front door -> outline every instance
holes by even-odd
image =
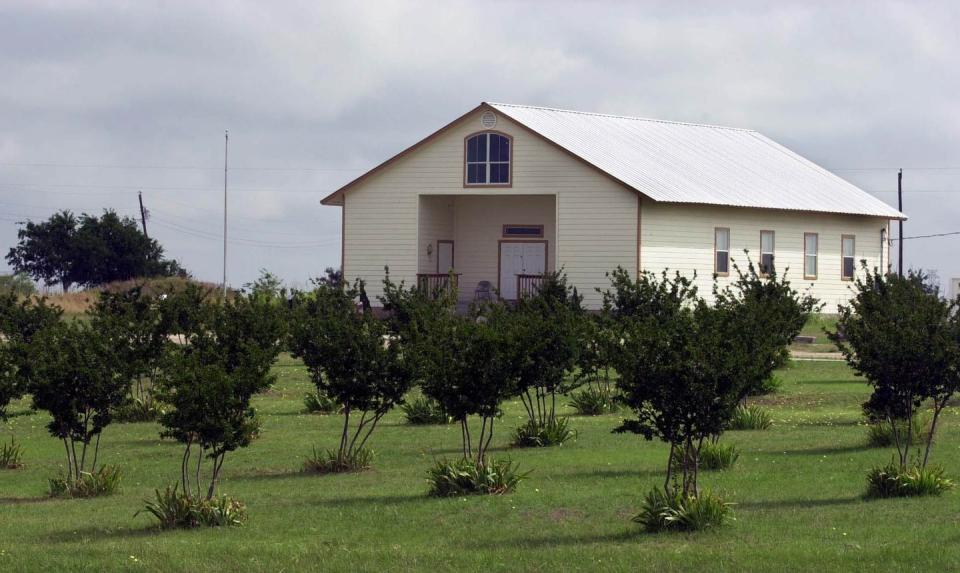
[[[501,241],[500,246],[500,266],[499,281],[500,297],[509,300],[515,300],[517,296],[517,274],[528,274],[535,275],[544,273],[546,269],[546,242],[517,242]]]
[[[438,254],[437,263],[437,274],[448,274],[454,267],[454,245],[453,241],[441,240],[437,242],[437,250]]]

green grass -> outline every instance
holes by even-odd
[[[148,516],[132,517],[148,497],[178,477],[180,446],[159,439],[155,423],[110,426],[102,442],[101,461],[124,467],[122,490],[112,497],[84,500],[48,499],[46,479],[58,473],[62,445],[46,435],[44,415],[16,415],[0,432],[5,440],[12,429],[25,448],[23,469],[0,472],[0,570],[101,571],[359,571],[458,570],[468,571],[667,570],[816,570],[820,571],[891,570],[947,571],[960,569],[960,498],[955,491],[938,498],[865,501],[866,471],[889,460],[893,450],[866,448],[860,406],[869,389],[841,363],[804,362],[777,373],[785,381],[780,393],[750,400],[770,410],[775,426],[765,432],[729,432],[723,439],[743,452],[733,469],[702,474],[701,485],[735,503],[733,523],[705,533],[644,534],[631,520],[649,489],[662,483],[667,450],[663,444],[610,433],[619,416],[571,417],[577,438],[558,448],[505,449],[512,429],[524,420],[521,403],[509,403],[497,427],[492,456],[512,458],[529,477],[510,495],[439,499],[427,497],[426,473],[437,458],[457,456],[461,430],[456,426],[410,426],[399,411],[388,415],[370,444],[377,453],[370,472],[319,476],[299,472],[312,447],[335,448],[339,417],[303,415],[302,397],[310,388],[304,369],[287,358],[278,367],[279,385],[256,402],[263,420],[262,437],[249,448],[227,457],[220,491],[246,503],[250,521],[241,528],[157,532]],[[932,457],[953,478],[960,476],[960,417],[948,411]]]

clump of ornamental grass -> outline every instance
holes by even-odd
[[[588,416],[593,416],[613,413],[619,410],[619,405],[610,391],[601,387],[590,386],[578,392],[571,394],[568,405],[574,409],[579,415]]]
[[[528,473],[521,473],[516,464],[509,460],[488,460],[478,463],[471,459],[462,458],[454,461],[439,460],[428,471],[427,481],[430,487],[429,496],[443,497],[479,494],[500,495],[512,492],[521,481],[527,478]]]
[[[867,490],[866,497],[871,498],[913,497],[926,496],[938,496],[954,488],[954,483],[945,477],[943,468],[938,466],[926,466],[916,465],[905,469],[892,461],[886,465],[873,468],[867,474]]]
[[[734,445],[710,441],[706,441],[699,447],[699,454],[698,463],[699,469],[706,470],[722,470],[731,468],[740,457],[740,451]],[[683,463],[684,450],[678,447],[674,449],[672,457],[675,468],[681,468]]]
[[[541,421],[533,418],[514,430],[512,442],[513,447],[544,447],[562,445],[567,441],[576,437],[576,431],[569,428],[569,419],[565,417],[551,417]]]
[[[67,476],[61,476],[49,479],[49,493],[51,497],[68,498],[87,498],[111,495],[118,491],[122,477],[122,470],[116,466],[101,465],[95,472],[80,472],[79,477]]]
[[[750,406],[738,406],[735,410],[729,424],[729,429],[734,430],[768,430],[772,425],[772,418],[768,412],[759,406],[752,405]]]
[[[130,423],[155,421],[164,412],[156,401],[136,397],[130,398],[114,410],[112,414],[114,420],[120,423]]]
[[[23,449],[21,444],[15,441],[15,439],[11,436],[10,442],[0,445],[0,469],[17,469],[23,467],[22,459],[23,453]]]
[[[326,474],[339,473],[361,472],[370,468],[374,455],[374,451],[364,448],[355,448],[345,455],[339,455],[337,451],[329,450],[319,451],[314,446],[312,455],[308,456],[304,462],[303,470],[308,473]]]
[[[320,391],[316,391],[305,394],[304,399],[305,412],[313,414],[339,414],[342,410],[342,406],[334,399],[330,397],[325,393]]]
[[[887,419],[881,418],[871,421],[868,426],[867,437],[867,444],[872,447],[887,447],[896,445],[898,434],[901,441],[905,441],[908,434],[914,439],[921,441],[926,441],[930,435],[932,429],[931,424],[931,415],[925,414],[916,414],[911,418],[909,428],[905,420],[896,420],[892,423]]]
[[[408,424],[415,425],[430,425],[447,424],[452,422],[452,418],[448,415],[437,401],[426,397],[419,397],[400,406],[404,414]]]
[[[671,493],[656,487],[646,495],[640,513],[631,520],[641,525],[646,532],[655,533],[669,531],[698,531],[718,527],[732,517],[731,503],[726,502],[717,495],[705,491],[695,495],[685,495],[681,492]]]
[[[134,514],[147,513],[157,519],[159,529],[209,527],[242,526],[247,520],[247,512],[244,504],[226,496],[215,497],[210,499],[195,496],[178,490],[178,485],[168,486],[164,491],[156,490],[154,501],[147,501],[144,508]]]

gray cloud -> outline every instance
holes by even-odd
[[[28,3],[0,6],[0,218],[0,249],[14,243],[16,219],[44,217],[57,208],[94,212],[106,207],[134,215],[140,187],[153,214],[152,233],[200,278],[219,280],[222,137],[228,127],[231,137],[231,235],[230,282],[237,285],[250,281],[263,266],[299,284],[339,261],[339,210],[319,206],[321,196],[484,100],[535,104],[613,113],[752,127],[829,168],[905,166],[907,235],[960,230],[960,170],[917,170],[910,167],[960,167],[956,154],[960,137],[960,38],[956,33],[960,11],[954,3],[561,3],[174,3]],[[908,241],[906,251],[909,266],[938,269],[942,277],[960,276],[959,237]],[[894,205],[895,169],[837,172]],[[140,169],[92,166],[177,166],[209,169]],[[7,165],[28,163],[81,165],[85,167]]]

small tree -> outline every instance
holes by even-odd
[[[732,415],[738,401],[740,366],[745,357],[728,347],[726,336],[730,322],[729,311],[709,306],[698,295],[692,281],[678,274],[671,278],[664,272],[659,279],[651,273],[643,273],[634,281],[624,269],[617,269],[612,275],[613,291],[604,294],[605,310],[614,321],[622,344],[614,363],[620,376],[617,384],[625,404],[632,409],[637,418],[625,420],[614,432],[639,434],[647,439],[659,438],[670,445],[664,489],[671,495],[694,499],[698,494],[699,453],[704,440],[721,433]],[[675,475],[674,455],[681,452],[680,475]]]
[[[229,300],[199,304],[194,309],[191,317],[183,322],[185,344],[176,346],[160,382],[160,398],[173,408],[159,416],[164,429],[160,435],[173,438],[186,446],[181,461],[180,483],[183,491],[199,499],[203,494],[202,463],[205,458],[211,460],[205,499],[212,500],[227,453],[249,445],[258,431],[256,413],[250,402],[253,396],[268,389],[276,378],[269,372],[280,351],[285,326],[273,305],[245,296],[236,296]],[[185,291],[182,295],[189,301],[196,301],[196,293]],[[191,466],[195,447],[197,448],[195,466]]]
[[[120,356],[128,383],[128,398],[125,411],[129,419],[141,420],[154,418],[156,414],[154,385],[159,376],[167,349],[170,345],[169,337],[173,330],[173,320],[169,314],[161,312],[161,302],[138,286],[122,292],[103,291],[88,313],[91,323],[105,336]]]
[[[762,393],[764,384],[772,375],[775,369],[784,365],[789,356],[789,347],[812,313],[819,311],[823,306],[809,294],[802,295],[793,289],[787,277],[789,268],[779,275],[773,270],[763,276],[759,274],[753,262],[747,257],[747,268],[745,273],[737,264],[733,265],[737,279],[722,289],[714,282],[714,306],[721,310],[729,311],[727,315],[731,322],[727,335],[729,345],[738,345],[738,354],[744,358],[739,396],[742,401],[749,396]]]
[[[33,340],[40,331],[49,326],[59,322],[62,310],[58,307],[48,305],[45,299],[22,299],[13,292],[0,293],[0,370],[0,420],[5,419],[6,409],[11,401],[21,398],[29,387],[34,365],[29,352]]]
[[[540,287],[534,294],[520,298],[513,313],[517,316],[511,322],[514,329],[512,338],[516,346],[516,351],[521,357],[517,390],[529,418],[528,425],[532,428],[543,428],[555,423],[557,395],[567,392],[572,385],[565,383],[567,374],[573,370],[576,365],[583,347],[586,315],[580,304],[582,299],[568,284],[565,276],[559,273],[547,273]]]
[[[30,345],[29,357],[32,363],[31,377],[29,390],[33,397],[33,408],[48,411],[52,418],[47,426],[49,433],[63,441],[68,469],[65,486],[68,492],[87,474],[96,474],[99,470],[98,461],[102,431],[112,422],[112,411],[123,401],[127,388],[124,365],[114,347],[101,331],[85,322],[59,322],[46,327],[35,336]],[[89,452],[92,441],[93,451]]]
[[[404,395],[414,381],[414,372],[395,337],[390,336],[388,324],[377,318],[366,303],[363,283],[358,281],[352,288],[341,288],[316,280],[316,288],[307,295],[301,294],[295,302],[291,323],[291,352],[303,360],[318,391],[342,404],[343,424],[338,447],[314,464],[320,471],[348,471],[363,469],[369,456],[365,448],[380,420],[394,407],[402,403]]]
[[[827,333],[843,354],[848,364],[874,388],[867,406],[890,424],[898,454],[901,472],[906,469],[915,438],[912,421],[916,411],[927,400],[934,411],[923,454],[915,463],[922,468],[926,468],[940,415],[960,386],[960,319],[958,315],[958,302],[944,300],[926,284],[924,274],[910,271],[905,277],[868,270],[864,264],[865,275],[854,283],[855,296],[848,305],[839,305],[837,331]]]

